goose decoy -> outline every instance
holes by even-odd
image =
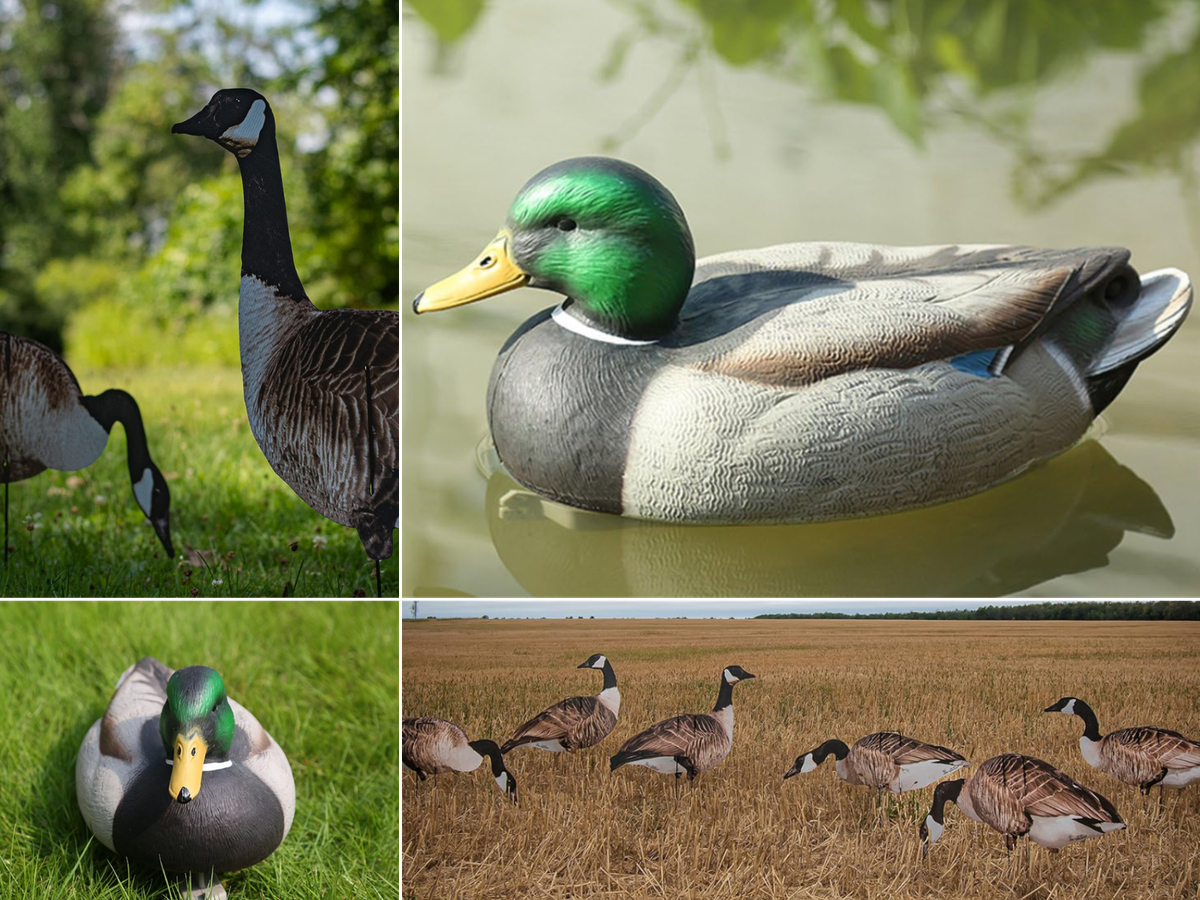
[[[1006,848],[1011,852],[1022,835],[1054,852],[1070,843],[1100,836],[1126,827],[1112,803],[1101,795],[1087,788],[1046,762],[1032,757],[1011,753],[997,756],[983,762],[969,778],[940,782],[935,789],[932,807],[919,828],[924,853],[940,838],[944,828],[944,804],[952,801],[971,819],[986,824],[1004,837]]]
[[[96,396],[83,395],[75,376],[60,357],[40,342],[0,331],[0,479],[5,483],[5,559],[7,555],[8,513],[8,484],[35,476],[47,468],[68,471],[89,467],[102,454],[114,423],[121,422],[126,431],[128,467],[134,496],[170,558],[174,556],[169,526],[170,493],[167,482],[149,455],[143,423],[137,402],[124,390],[110,389]]]
[[[926,743],[895,732],[881,732],[865,736],[850,747],[840,740],[828,740],[815,749],[797,757],[793,765],[784,775],[785,780],[795,775],[813,771],[830,755],[834,756],[837,775],[848,784],[865,785],[877,790],[898,793],[922,788],[970,763],[961,754],[947,748]]]
[[[731,689],[738,681],[757,677],[736,664],[723,669],[717,701],[712,712],[705,714],[684,714],[657,723],[628,739],[610,760],[610,772],[627,765],[645,766],[659,773],[680,775],[686,772],[690,782],[699,773],[714,768],[724,760],[732,745],[734,718]]]
[[[432,717],[419,717],[402,719],[402,764],[415,773],[421,782],[429,776],[452,772],[471,772],[477,769],[485,757],[490,760],[493,776],[499,788],[515,805],[518,800],[517,781],[505,765],[499,746],[492,740],[470,741],[462,728],[446,720]]]
[[[1174,335],[1191,306],[1192,288],[1184,272],[1167,268],[1138,279],[1125,249],[1102,247],[1054,250],[998,245],[892,247],[853,243],[799,243],[721,254],[695,262],[692,237],[677,201],[659,181],[626,161],[586,156],[557,163],[536,174],[515,196],[505,226],[472,264],[415,297],[415,313],[449,309],[525,285],[556,291],[568,298],[523,323],[501,348],[487,391],[488,422],[498,456],[515,480],[544,497],[576,507],[651,520],[679,522],[800,522],[889,513],[960,498],[991,487],[1074,445],[1146,358]]]
[[[291,770],[283,751],[252,714],[228,696],[220,674],[201,664],[174,670],[147,656],[123,672],[104,715],[86,733],[76,760],[75,774],[78,804],[83,818],[101,844],[135,862],[156,870],[193,873],[193,899],[224,900],[226,893],[214,873],[245,868],[264,860],[286,838],[295,814],[295,788]]]
[[[501,746],[501,753],[506,754],[519,747],[530,746],[555,752],[570,751],[592,746],[603,740],[616,725],[621,699],[613,667],[604,654],[594,654],[576,668],[600,669],[603,673],[603,687],[599,694],[592,696],[578,696],[565,699],[544,710],[518,728],[510,739]]]
[[[1159,804],[1164,787],[1182,788],[1200,778],[1200,744],[1175,731],[1149,726],[1119,729],[1101,737],[1096,715],[1087,703],[1077,698],[1064,697],[1045,709],[1046,713],[1056,712],[1077,716],[1083,721],[1084,731],[1079,743],[1082,756],[1088,765],[1125,783],[1138,786],[1143,795],[1148,795],[1155,784],[1160,787]]]
[[[305,503],[329,520],[356,528],[367,555],[375,561],[377,592],[382,595],[379,561],[391,556],[399,514],[399,313],[381,310],[318,310],[307,297],[295,268],[290,241],[273,112],[263,95],[248,89],[220,89],[198,114],[172,127],[172,132],[208,138],[236,156],[242,176],[245,207],[238,317],[245,404],[251,430],[271,467]]]

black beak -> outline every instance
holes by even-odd
[[[1048,707],[1043,710],[1044,713],[1056,712],[1060,711],[1059,707],[1053,705]]]
[[[211,138],[216,136],[212,133],[211,113],[207,105],[204,109],[185,121],[173,125],[171,130],[173,134],[180,134],[200,136]]]
[[[159,519],[152,519],[150,520],[169,558],[174,559],[173,544],[170,536],[169,527],[169,514]]]
[[[187,787],[181,787],[177,796],[177,802],[181,804],[187,804],[192,798],[190,792]]]
[[[414,298],[412,305],[413,310],[415,314],[420,314],[419,306],[420,302],[423,297],[423,291]],[[580,668],[585,667],[581,665]],[[174,126],[177,128],[178,126]]]

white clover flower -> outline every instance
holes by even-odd
[[[328,543],[328,539],[325,536],[317,535],[312,538],[312,542],[314,547],[323,547]]]
[[[222,579],[213,579],[212,581],[212,585],[216,586],[220,585],[224,582],[223,581]]]

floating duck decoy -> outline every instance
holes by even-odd
[[[191,873],[194,900],[225,900],[226,892],[215,873],[245,868],[264,860],[286,838],[295,813],[295,788],[291,770],[283,751],[252,714],[227,695],[223,680],[215,670],[198,664],[173,671],[154,658],[145,657],[123,673],[104,715],[88,729],[77,756],[75,772],[78,806],[89,828],[102,845],[150,869]]]
[[[1160,786],[1159,801],[1161,806],[1163,787],[1182,788],[1200,779],[1200,744],[1175,731],[1149,726],[1120,729],[1101,736],[1096,715],[1087,703],[1077,698],[1065,697],[1043,710],[1078,716],[1085,727],[1079,742],[1081,753],[1088,765],[1125,783],[1137,786],[1143,795],[1148,795],[1155,785]]]
[[[150,521],[169,558],[174,557],[169,525],[170,492],[165,478],[150,457],[141,415],[136,401],[124,390],[110,389],[96,396],[83,395],[76,377],[59,356],[39,342],[0,331],[0,480],[5,484],[5,522],[4,559],[8,553],[8,485],[34,476],[49,468],[71,472],[92,465],[104,450],[114,423],[119,422],[125,427],[128,466],[134,497],[145,516]]]
[[[515,196],[505,226],[472,264],[415,297],[415,313],[448,309],[526,285],[566,294],[565,301],[528,319],[503,345],[486,393],[489,425],[499,458],[518,482],[546,498],[584,509],[671,522],[795,522],[837,519],[900,511],[959,498],[987,489],[1076,444],[1095,416],[1116,398],[1138,364],[1175,334],[1191,306],[1192,288],[1184,272],[1165,268],[1139,279],[1122,248],[1098,247],[1058,250],[999,245],[892,247],[855,243],[802,243],[726,253],[696,261],[685,214],[665,187],[641,169],[616,159],[587,157],[558,162],[535,175]]]
[[[245,405],[251,430],[271,467],[306,504],[331,521],[356,528],[367,555],[375,561],[377,592],[382,595],[379,561],[393,554],[393,531],[399,519],[399,313],[382,310],[319,310],[310,302],[295,268],[290,241],[273,112],[263,95],[248,89],[219,90],[198,114],[172,127],[172,132],[206,137],[236,156],[242,176],[245,208],[238,318]]]
[[[1017,754],[1003,754],[983,762],[969,778],[941,782],[935,789],[932,807],[918,830],[926,852],[940,837],[944,828],[944,804],[952,801],[971,819],[984,823],[1002,835],[1009,853],[1016,845],[1017,839],[1023,836],[1055,852],[1070,843],[1104,835],[1126,827],[1112,803],[1101,795],[1083,786],[1045,761]]]

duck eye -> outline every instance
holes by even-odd
[[[196,753],[196,749],[193,747],[191,750],[191,756],[193,756],[194,757]]]
[[[563,217],[557,221],[556,226],[560,231],[567,232],[575,230],[577,223],[572,219],[568,217]]]
[[[181,756],[181,748],[177,747],[176,750],[176,754],[177,756]]]

